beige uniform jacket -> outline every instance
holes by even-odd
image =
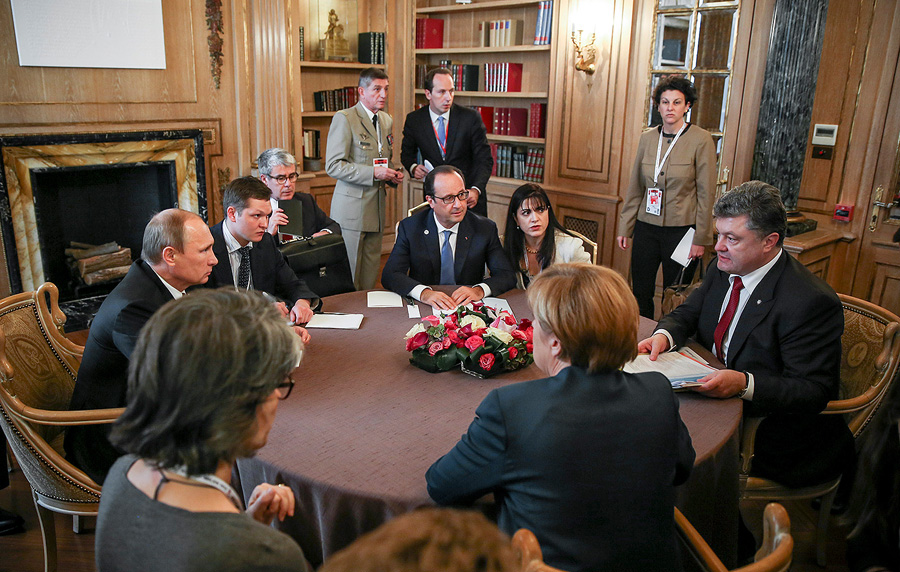
[[[708,246],[713,243],[712,207],[715,199],[715,181],[717,169],[715,144],[709,133],[696,125],[690,125],[681,135],[665,163],[656,185],[663,189],[663,201],[660,216],[646,213],[647,189],[655,186],[653,177],[659,137],[659,128],[650,128],[641,135],[629,186],[620,215],[617,236],[632,237],[636,220],[657,226],[684,226],[695,225],[696,231],[693,244]],[[660,155],[661,160],[670,144],[668,139],[664,138]]]
[[[332,200],[330,216],[339,223],[342,229],[366,232],[383,232],[385,216],[385,183],[374,179],[374,158],[388,157],[390,167],[394,168],[392,162],[392,117],[382,110],[377,113],[382,139],[382,150],[380,154],[376,131],[361,102],[354,107],[336,112],[328,132],[325,169],[327,174],[337,180]]]

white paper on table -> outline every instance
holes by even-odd
[[[364,316],[363,314],[340,314],[320,313],[314,315],[312,319],[306,324],[305,328],[353,329],[359,329]]]
[[[655,361],[651,361],[648,354],[641,354],[622,368],[627,373],[660,372],[666,376],[674,389],[703,385],[696,381],[717,370],[713,367],[706,365],[678,352],[660,353]]]
[[[684,347],[680,349],[679,348],[678,352],[699,362],[708,365],[709,362],[705,359],[698,353],[692,349],[688,347]]]
[[[499,312],[504,310],[514,317],[515,315],[506,299],[504,299],[493,297],[486,297],[481,301],[486,305],[492,307]]]
[[[396,307],[403,307],[404,304],[401,296],[393,292],[387,291],[369,291],[367,294],[367,305],[371,308]]]
[[[687,232],[676,247],[671,256],[671,259],[685,267],[690,263],[690,251],[695,233],[695,229],[691,228],[688,228]]]
[[[426,158],[422,164],[422,166],[426,169],[426,173],[432,171],[434,168],[433,164],[428,160]]]

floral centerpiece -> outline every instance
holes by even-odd
[[[532,336],[533,328],[530,320],[524,319],[517,323],[514,317],[506,311],[499,311],[480,302],[468,307],[460,307],[443,318],[434,315],[426,316],[405,335],[406,350],[411,352],[410,363],[422,369],[434,373],[461,367],[464,372],[483,378],[529,365],[533,360]]]

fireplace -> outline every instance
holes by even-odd
[[[144,226],[154,212],[175,206],[198,213],[207,220],[202,131],[198,130],[0,137],[3,168],[0,172],[0,229],[10,288],[13,293],[32,290],[45,281],[53,281],[60,289],[62,301],[67,302],[106,293],[114,286],[82,288],[72,278],[63,253],[70,241],[99,244],[114,241],[131,249],[132,258],[139,257]]]

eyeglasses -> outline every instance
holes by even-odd
[[[444,204],[449,205],[453,204],[457,199],[464,203],[470,194],[468,190],[465,190],[455,195],[449,195],[442,197],[433,196],[433,199],[442,201]]]
[[[292,183],[296,182],[300,175],[296,172],[294,172],[287,175],[279,175],[275,176],[266,174],[267,177],[276,181],[280,185],[284,185],[288,180]]]
[[[283,383],[279,384],[275,389],[277,396],[279,400],[283,400],[287,399],[291,392],[295,384],[294,380],[288,375]]]

